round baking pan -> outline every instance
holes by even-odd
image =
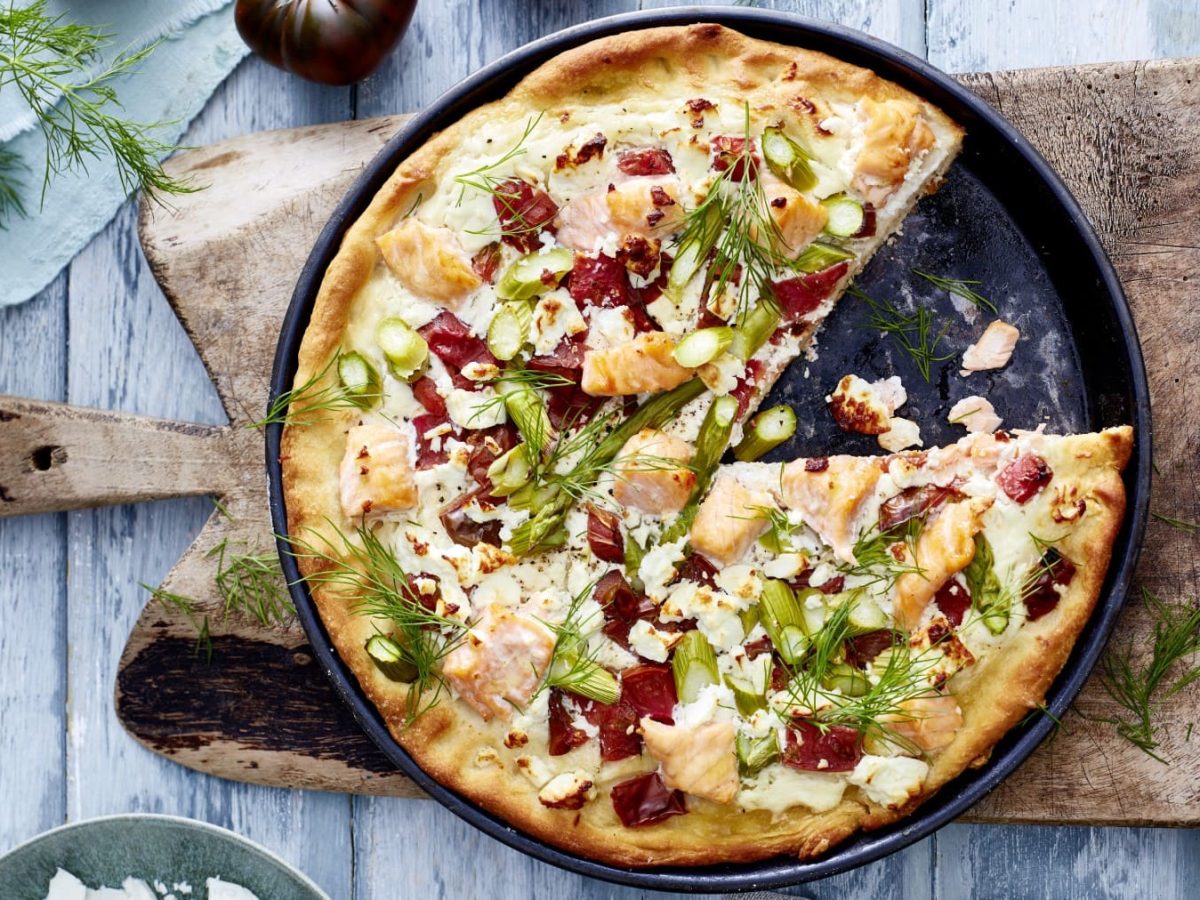
[[[963,433],[945,421],[949,405],[969,392],[992,398],[1007,427],[1078,431],[1128,423],[1136,429],[1136,449],[1127,471],[1128,509],[1098,606],[1046,701],[1049,712],[1015,728],[996,746],[987,765],[966,772],[904,820],[890,827],[857,836],[813,861],[779,858],[749,864],[627,870],[599,863],[536,840],[430,779],[392,738],[379,714],[334,651],[283,540],[279,548],[300,620],[336,690],[368,734],[398,767],[455,814],[515,849],[575,872],[641,888],[701,892],[739,891],[802,883],[868,863],[913,843],[966,811],[1030,755],[1077,694],[1100,654],[1130,585],[1147,516],[1150,482],[1150,404],[1144,367],[1130,311],[1114,272],[1083,212],[1053,170],[998,113],[945,74],[902,50],[849,29],[788,14],[752,9],[681,8],[616,16],[566,29],[510,53],[460,83],[412,119],[373,160],[336,210],[305,264],[283,324],[271,382],[271,399],[292,386],[298,351],[324,273],[350,224],[354,222],[397,164],[441,128],[481,104],[502,96],[532,69],[556,54],[596,38],[654,26],[717,22],[748,35],[824,52],[879,73],[935,103],[968,130],[964,150],[938,193],[921,201],[899,238],[881,250],[856,282],[879,299],[907,297],[941,305],[938,320],[952,323],[939,350],[963,349],[982,328],[980,314],[965,305],[952,311],[950,298],[914,274],[914,269],[982,281],[980,288],[1024,334],[1016,355],[1006,370],[959,379],[954,359],[935,364],[928,383],[891,341],[864,327],[866,304],[847,295],[821,331],[818,358],[794,362],[766,402],[791,402],[806,425],[773,458],[836,452],[878,453],[873,441],[838,431],[824,409],[823,396],[848,371],[871,377],[900,373],[910,394],[905,414],[919,421],[926,446],[953,441]],[[266,452],[274,527],[286,536],[287,519],[278,460],[281,426],[268,428]]]

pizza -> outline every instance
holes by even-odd
[[[762,461],[798,427],[793,408],[756,409],[776,379],[806,348],[848,283],[922,196],[935,189],[961,146],[963,131],[934,105],[862,68],[807,50],[758,41],[716,25],[639,30],[586,44],[548,61],[502,98],[449,125],[401,163],[347,234],[320,287],[287,405],[281,455],[290,544],[332,643],[403,748],[437,781],[545,842],[618,866],[689,865],[820,854],[854,833],[897,821],[971,765],[1042,701],[1096,602],[1125,505],[1121,472],[1132,450],[1129,427],[1075,436],[1000,429],[1001,420],[983,396],[950,411],[967,432],[953,445],[919,451],[919,424],[896,413],[905,401],[899,377],[873,383],[852,374],[830,387],[829,411],[845,429],[877,435],[888,454]],[[1020,333],[1001,321],[966,351],[961,377],[1006,364]]]

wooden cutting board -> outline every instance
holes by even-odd
[[[149,263],[214,380],[232,425],[211,427],[0,397],[0,516],[199,494],[213,494],[222,504],[162,586],[199,602],[193,617],[154,602],[146,606],[125,648],[115,689],[117,713],[126,729],[145,746],[187,766],[219,776],[265,784],[361,793],[420,795],[363,735],[334,695],[297,626],[268,628],[221,612],[209,550],[225,539],[249,550],[272,550],[261,436],[245,424],[261,416],[279,325],[300,267],[331,210],[356,175],[403,121],[403,116],[252,135],[176,155],[167,168],[209,187],[178,199],[171,210],[143,207],[139,232]],[[1127,289],[1144,347],[1154,402],[1155,512],[1199,520],[1200,393],[1200,59],[965,75],[960,80],[1007,116],[1065,177],[1102,237]],[[1118,711],[1093,678],[1057,734],[969,816],[976,821],[1187,825],[1200,823],[1200,738],[1189,744],[1190,723],[1200,717],[1200,687],[1176,694],[1161,710],[1164,765],[1139,752],[1096,719]],[[1171,602],[1197,597],[1199,537],[1154,522],[1148,532],[1137,581]],[[1115,637],[1145,649],[1150,641],[1150,620],[1138,599],[1131,597]],[[197,617],[208,615],[213,657],[195,651]]]

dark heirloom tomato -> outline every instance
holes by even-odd
[[[623,700],[611,705],[606,705],[585,699],[578,699],[580,705],[586,719],[599,729],[600,754],[602,761],[611,762],[639,755],[641,751],[641,738],[637,731],[638,713],[631,705]]]
[[[892,647],[895,639],[893,631],[882,629],[847,638],[844,647],[847,662],[859,669],[863,669],[882,652]]]
[[[422,376],[413,382],[411,386],[415,399],[432,415],[444,418],[448,415],[444,399],[437,390],[437,386],[433,379],[427,376]]]
[[[717,568],[705,557],[698,553],[692,553],[679,565],[672,583],[683,580],[714,587]]]
[[[499,364],[487,348],[485,341],[481,338],[472,334],[467,325],[451,312],[443,310],[430,322],[417,329],[428,345],[431,352],[438,356],[446,365],[458,370],[473,362]]]
[[[531,253],[542,246],[538,232],[551,223],[558,211],[558,206],[545,191],[537,188],[522,180],[513,178],[500,183],[493,194],[493,207],[501,224],[502,241],[525,253]]]
[[[587,537],[589,546],[595,556],[602,561],[613,563],[624,563],[625,558],[624,543],[619,524],[620,520],[616,513],[588,504]]]
[[[668,789],[657,772],[650,772],[630,778],[615,785],[611,792],[612,807],[624,826],[633,827],[654,824],[676,815],[686,814],[687,808],[683,792]]]
[[[1024,504],[1041,490],[1053,477],[1052,471],[1044,459],[1034,454],[1029,454],[1016,459],[996,476],[996,481],[1008,497],[1018,504]]]
[[[958,581],[951,579],[936,592],[934,600],[939,610],[954,627],[961,626],[966,610],[971,606],[971,597]]]
[[[772,293],[783,314],[784,321],[792,322],[813,311],[832,294],[835,287],[848,270],[848,262],[842,262],[822,270],[783,281],[772,283]]]
[[[677,702],[676,688],[671,666],[665,664],[645,663],[623,670],[621,702],[628,703],[637,713],[638,717],[647,717],[667,725],[673,725],[673,709]]]
[[[805,719],[795,719],[788,730],[786,745],[781,754],[781,761],[792,768],[808,771],[841,772],[852,771],[863,755],[857,730],[846,726],[831,725],[823,733],[817,725]]]
[[[359,81],[371,74],[396,45],[406,30],[416,5],[416,0],[236,0],[235,24],[244,42],[257,54],[271,64],[308,80],[331,85],[344,85]]]
[[[417,416],[412,421],[417,441],[417,453],[416,468],[420,470],[427,469],[448,461],[448,452],[445,448],[445,441],[451,437],[458,437],[459,432],[448,419],[443,405],[442,413]],[[432,438],[425,436],[431,431],[448,425],[449,429],[443,434]],[[434,441],[439,441],[438,449],[433,448]]]

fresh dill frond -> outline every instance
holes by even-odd
[[[1171,527],[1185,532],[1189,534],[1195,534],[1200,532],[1200,523],[1189,521],[1183,519],[1171,517],[1152,512],[1151,517]]]
[[[318,412],[346,409],[361,409],[362,400],[374,402],[382,398],[382,389],[377,395],[367,390],[351,397],[336,378],[337,365],[341,355],[339,350],[321,369],[299,386],[283,392],[270,404],[267,414],[260,420],[248,423],[246,427],[261,429],[273,424],[282,424],[292,426],[307,426],[315,422],[311,415]],[[325,383],[332,373],[333,383]]]
[[[983,284],[978,280],[955,279],[936,275],[913,268],[912,272],[936,287],[967,301],[977,308],[998,315],[998,307],[990,300],[977,292],[974,287]]]
[[[923,570],[917,562],[915,547],[924,526],[924,516],[914,516],[905,522],[886,530],[881,530],[878,520],[872,527],[861,533],[852,548],[855,564],[839,562],[836,569],[843,575],[865,578],[864,585],[881,583],[890,589],[901,575],[908,573],[923,574]],[[890,549],[896,544],[902,542],[905,546],[904,558],[898,558]]]
[[[436,705],[447,688],[437,665],[464,639],[468,624],[426,608],[400,563],[375,532],[364,524],[358,524],[352,536],[327,519],[335,537],[312,535],[312,540],[295,536],[285,537],[295,558],[313,563],[313,570],[302,579],[307,585],[325,587],[346,599],[355,614],[382,618],[389,622],[402,659],[417,672],[410,688],[406,719],[409,723]]]
[[[4,229],[6,221],[15,216],[24,217],[27,213],[20,192],[22,173],[30,170],[18,154],[0,147],[0,229]]]
[[[231,547],[228,539],[224,539],[205,554],[209,558],[216,558],[217,571],[215,585],[223,603],[223,611],[226,618],[233,614],[249,616],[265,627],[285,624],[296,612],[288,593],[278,554],[274,552],[258,553],[245,552],[245,548]]]
[[[870,311],[870,318],[861,327],[889,335],[912,358],[924,380],[930,383],[932,365],[954,358],[954,353],[938,355],[937,349],[949,326],[945,324],[935,335],[933,331],[934,319],[930,310],[919,305],[913,314],[901,312],[891,301],[880,301],[872,298],[852,283],[847,289],[848,293],[867,304]]]
[[[1105,657],[1100,680],[1109,695],[1126,713],[1119,717],[1098,717],[1094,720],[1114,725],[1118,734],[1155,759],[1165,764],[1165,760],[1156,752],[1159,748],[1157,710],[1163,702],[1200,678],[1200,665],[1195,662],[1195,654],[1200,651],[1200,605],[1182,606],[1168,605],[1146,588],[1142,588],[1143,601],[1154,617],[1154,636],[1148,660],[1140,661],[1131,640],[1121,649],[1111,648]]]
[[[183,614],[197,631],[197,637],[192,651],[196,656],[203,648],[207,662],[211,664],[213,653],[213,646],[209,628],[209,616],[198,613],[197,602],[192,598],[157,587],[153,587],[140,581],[138,585],[150,594],[152,602],[157,602],[165,608],[175,610]]]
[[[160,200],[162,195],[189,193],[198,188],[166,173],[159,160],[176,148],[153,135],[169,122],[140,123],[120,116],[115,83],[131,74],[157,48],[157,42],[137,52],[119,54],[103,68],[93,71],[94,64],[113,37],[99,28],[65,21],[65,17],[50,14],[45,0],[37,0],[26,7],[0,7],[0,91],[11,85],[33,111],[46,145],[41,193],[42,203],[53,176],[70,170],[87,170],[88,162],[110,156],[115,162],[119,180],[127,193],[140,188],[150,200]],[[14,168],[0,166],[0,214],[24,211],[19,202],[14,204]]]
[[[524,130],[513,146],[497,159],[468,172],[455,176],[454,180],[461,188],[455,205],[461,205],[469,188],[491,195],[494,201],[498,201],[509,214],[510,220],[503,224],[502,232],[508,235],[521,234],[536,230],[540,227],[524,221],[522,214],[513,202],[519,196],[501,189],[502,185],[514,175],[498,175],[497,171],[527,152],[524,145],[543,118],[545,112],[539,112],[537,116],[527,120]],[[472,234],[493,233],[493,229],[467,231]]]
[[[603,610],[597,610],[589,615],[583,615],[582,607],[591,595],[597,583],[594,579],[573,596],[563,621],[558,624],[544,623],[556,633],[556,641],[546,676],[532,698],[548,688],[557,688],[587,695],[599,684],[600,692],[620,692],[614,677],[601,667],[597,660],[599,649],[591,647],[590,638],[600,631],[604,623]],[[595,698],[614,703],[618,697],[609,695]]]

